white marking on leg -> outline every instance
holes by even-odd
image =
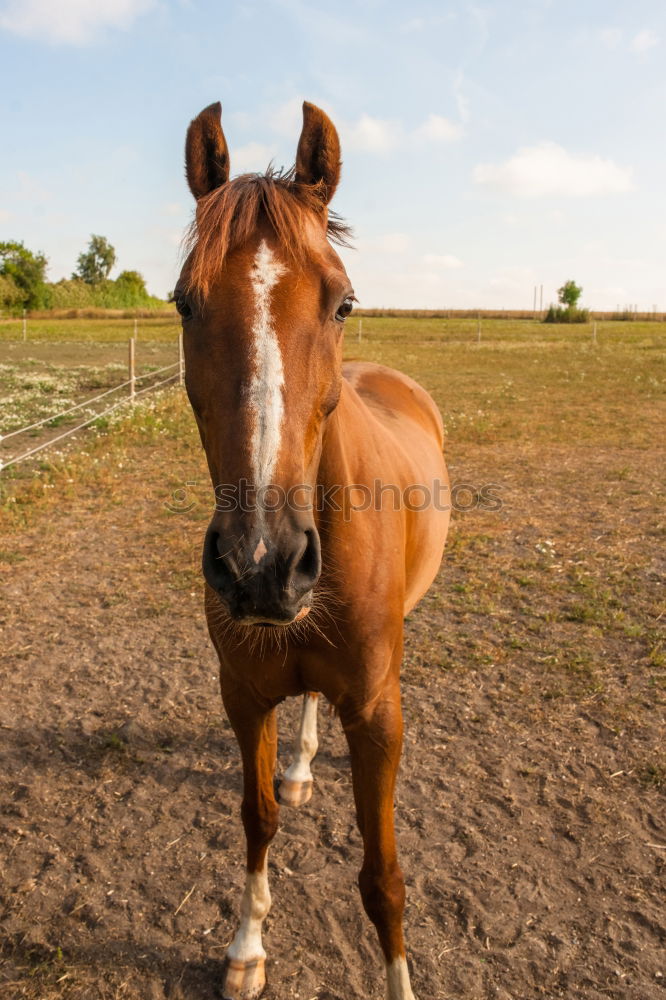
[[[386,965],[387,985],[387,990],[386,994],[387,1000],[415,1000],[411,987],[409,973],[405,957],[399,957]]]
[[[312,781],[312,776],[310,764],[317,752],[318,747],[317,730],[317,714],[318,698],[317,694],[306,693],[304,697],[299,730],[294,743],[294,755],[293,762],[284,774],[284,779],[295,782],[305,782]]]
[[[262,240],[255,257],[251,273],[253,290],[255,295],[255,311],[252,329],[254,341],[254,370],[248,389],[248,396],[254,424],[252,439],[252,461],[254,484],[257,489],[269,486],[279,454],[281,439],[281,426],[284,408],[283,394],[284,374],[280,347],[274,327],[271,306],[272,291],[286,269],[276,258],[266,242]]]
[[[240,909],[241,920],[239,928],[227,951],[227,955],[230,959],[240,962],[251,962],[266,957],[262,942],[262,923],[270,909],[271,899],[267,875],[267,857],[265,858],[263,870],[255,873],[248,872]]]

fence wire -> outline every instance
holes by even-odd
[[[113,393],[127,387],[132,383],[132,378],[110,388],[104,392],[74,405],[65,410],[45,417],[29,425],[0,434],[0,443],[18,435],[25,433],[58,419],[86,406],[93,404]],[[180,366],[180,362],[176,362],[153,371],[148,372],[134,378],[135,383]]]
[[[76,410],[96,402],[108,395],[130,385],[131,380],[128,380],[115,386],[96,396],[76,404],[65,410],[48,416],[27,426],[13,430],[5,434],[0,434],[0,443],[12,437],[25,433],[66,415]]]
[[[5,469],[39,452],[68,437],[113,412],[121,406],[131,403],[138,397],[144,394],[179,378],[181,370],[156,383],[148,386],[136,392],[134,396],[125,397],[106,409],[96,414],[83,422],[53,438],[36,446],[20,455],[15,456],[4,462],[0,459],[0,471]],[[0,438],[0,442],[7,438],[34,428],[73,411],[74,410],[103,398],[112,392],[129,385],[131,379],[89,400],[84,402],[27,427],[16,430]],[[181,367],[177,361],[174,365],[167,366],[154,372],[148,373],[140,378],[160,373],[174,367]]]

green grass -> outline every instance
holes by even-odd
[[[502,440],[561,442],[572,439],[608,444],[651,445],[666,383],[666,322],[597,322],[597,342],[593,344],[591,326],[548,326],[529,320],[483,319],[481,342],[477,343],[476,319],[427,319],[404,317],[363,317],[363,340],[357,341],[358,319],[352,316],[347,324],[346,357],[377,361],[405,370],[430,390],[440,406],[450,440],[468,443],[489,443]],[[126,370],[127,341],[133,330],[133,320],[122,319],[30,320],[28,343],[17,340],[19,325],[0,322],[0,390],[12,403],[15,377],[33,380],[33,399],[21,403],[10,422],[11,405],[5,407],[0,431],[52,412],[47,405],[74,394],[77,367],[89,366],[88,388],[107,386],[114,365],[120,382]],[[179,326],[176,316],[139,320],[137,364],[164,364],[175,358]],[[619,463],[615,463],[612,477],[621,481],[630,473]],[[641,421],[633,417],[640,410]]]
[[[73,318],[69,319],[51,318],[28,318],[27,323],[27,343],[48,341],[54,342],[107,343],[127,342],[134,332],[134,319],[122,318],[104,319]],[[180,322],[175,311],[149,318],[140,318],[137,322],[137,341],[163,342],[176,340],[180,327]],[[0,342],[23,342],[22,319],[0,321]]]
[[[504,440],[559,442],[571,439],[620,444],[651,444],[666,386],[666,323],[598,323],[596,346],[587,327],[551,327],[525,320],[483,320],[481,344],[476,343],[476,320],[438,320],[398,318],[372,318],[363,320],[363,340],[355,339],[357,324],[353,317],[348,322],[346,356],[376,361],[406,370],[431,392],[441,408],[449,438],[460,442],[483,443]],[[642,415],[640,422],[633,417],[638,410]]]

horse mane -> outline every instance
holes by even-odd
[[[307,244],[304,238],[307,223],[314,216],[321,218],[324,211],[323,184],[309,185],[295,181],[295,169],[275,170],[271,165],[265,174],[243,174],[217,188],[199,200],[195,216],[185,236],[184,251],[187,256],[187,265],[184,277],[187,291],[202,299],[206,297],[211,283],[218,274],[227,254],[250,239],[256,229],[261,213],[268,220],[282,248],[297,262],[302,263],[306,256]],[[327,219],[327,237],[339,245],[350,246],[351,228],[336,214],[329,211]]]

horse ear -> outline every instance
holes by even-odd
[[[185,153],[186,159],[186,175],[190,189],[197,200],[226,183],[229,179],[230,167],[228,148],[221,126],[221,114],[222,108],[219,101],[207,107],[191,122],[187,132]]]
[[[340,144],[336,129],[326,114],[313,104],[303,102],[303,126],[297,149],[295,176],[296,182],[311,185],[322,184],[322,199],[326,205],[331,200],[339,182],[341,169]]]

